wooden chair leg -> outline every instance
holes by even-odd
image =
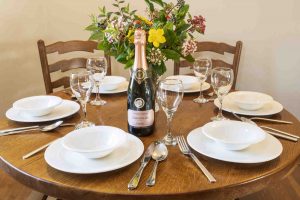
[[[43,195],[42,199],[40,200],[47,200],[48,196],[47,195]]]

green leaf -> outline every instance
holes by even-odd
[[[98,26],[94,24],[92,24],[88,26],[85,28],[85,30],[90,31],[97,31],[98,30]]]
[[[99,42],[97,46],[97,49],[102,50],[106,49],[104,47],[104,42]]]
[[[149,8],[150,12],[153,12],[154,11],[154,7],[153,3],[150,2],[150,0],[145,0],[146,3]]]
[[[177,52],[173,50],[169,49],[161,49],[162,53],[169,59],[176,60],[174,61],[179,61],[180,57],[181,57],[180,53]]]
[[[187,4],[185,4],[185,5],[181,7],[182,8],[178,11],[177,18],[178,19],[180,19],[178,20],[185,18],[186,15],[189,9],[189,5]]]
[[[168,29],[173,31],[173,23],[171,22],[167,22],[164,27],[164,30],[167,30]]]
[[[108,17],[106,18],[110,18],[110,16],[111,16],[113,12],[107,12],[106,16]]]
[[[165,29],[164,32],[165,38],[166,36],[166,41],[167,45],[172,46],[176,46],[176,45],[178,42],[178,38],[174,31],[173,30]]]
[[[190,62],[194,62],[195,60],[191,54],[188,55],[183,58]]]
[[[89,40],[93,40],[102,41],[103,37],[103,32],[93,32],[89,38]]]
[[[111,4],[115,7],[119,7],[119,5],[114,3],[115,4]]]
[[[127,58],[126,60],[127,54],[125,53],[121,53],[123,54],[118,55],[116,59],[117,61],[123,64],[126,64],[127,62]]]
[[[130,15],[134,15],[137,11],[138,10],[134,10],[130,12]]]
[[[162,62],[161,65],[151,65],[153,69],[153,70],[156,74],[160,76],[161,75],[163,75],[166,71],[167,70],[166,66],[164,62]]]
[[[129,59],[125,65],[125,69],[131,68],[133,65],[134,61],[135,60],[131,59],[130,60]]]
[[[161,6],[162,8],[164,5],[162,0],[150,0],[150,1],[155,3]]]
[[[190,26],[190,24],[182,23],[175,29],[176,32],[180,34],[184,31],[186,31]]]

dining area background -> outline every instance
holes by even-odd
[[[257,0],[250,1],[226,0],[205,1],[201,0],[186,0],[190,7],[190,12],[195,15],[201,13],[206,19],[208,25],[204,35],[197,36],[197,41],[212,41],[225,42],[234,46],[236,41],[241,40],[243,44],[236,85],[237,90],[257,91],[269,94],[283,105],[285,109],[300,119],[300,81],[299,77],[300,71],[300,12],[300,2],[296,0],[277,1],[267,0],[263,1]],[[50,1],[28,0],[1,0],[0,5],[0,51],[0,82],[1,86],[0,111],[1,118],[5,118],[5,113],[14,101],[29,96],[46,94],[37,44],[38,39],[43,39],[48,45],[58,41],[79,40],[87,40],[91,34],[84,29],[90,22],[89,14],[98,12],[98,7],[104,5],[109,11],[113,8],[112,3],[104,0],[98,0],[82,1],[78,0]],[[124,66],[111,58],[112,75],[120,75],[129,78],[129,71],[124,69]],[[140,14],[144,15],[145,2],[129,0],[132,9],[137,9]],[[165,76],[173,75],[173,62],[168,61]],[[296,178],[289,178],[290,184],[295,187],[300,187]],[[19,186],[25,197],[29,192],[23,187]],[[278,184],[276,188],[282,188],[282,184]],[[11,185],[4,188],[12,188],[15,186]],[[56,60],[55,55],[49,59]],[[4,175],[0,172],[1,180]],[[295,175],[299,176],[299,169]],[[104,55],[101,51],[98,55]],[[18,184],[12,182],[8,184]],[[11,180],[7,178],[2,180]]]

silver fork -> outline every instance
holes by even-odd
[[[216,182],[216,180],[212,175],[198,159],[191,151],[188,146],[183,136],[178,136],[177,139],[178,144],[181,152],[185,155],[186,155],[190,156],[197,165],[201,170],[203,173],[208,179],[210,183],[212,183]]]

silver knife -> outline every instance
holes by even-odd
[[[244,117],[241,117],[234,113],[232,113],[236,118],[244,122],[252,124],[257,126],[261,128],[265,128],[269,130],[267,131],[263,129],[266,132],[274,136],[292,141],[297,142],[299,138],[299,136],[293,135],[279,130],[264,126],[258,126],[255,122],[248,119]],[[276,132],[273,131],[278,131]]]
[[[144,169],[148,163],[151,159],[152,154],[154,150],[154,146],[155,146],[153,142],[152,142],[147,149],[144,154],[142,159],[141,160],[141,164],[138,170],[132,178],[128,184],[128,188],[129,190],[133,190],[137,188],[138,184],[139,184],[140,178]]]

